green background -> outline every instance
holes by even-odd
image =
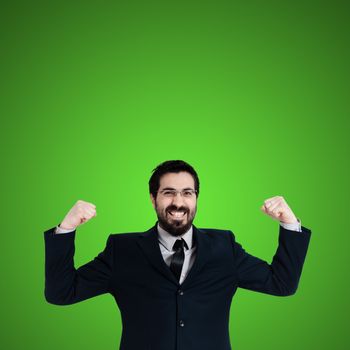
[[[349,5],[344,1],[187,1],[26,1],[1,4],[1,185],[2,242],[1,263],[1,349],[118,349],[121,333],[120,314],[112,296],[107,294],[69,306],[56,306],[46,302],[44,296],[44,231],[58,224],[79,198],[97,205],[97,217],[77,229],[75,264],[79,266],[92,259],[103,249],[109,234],[148,230],[157,220],[148,195],[148,180],[154,167],[166,159],[184,159],[194,166],[200,176],[201,188],[195,226],[230,229],[248,252],[270,262],[277,247],[278,222],[260,212],[263,200],[281,194],[305,226],[312,230],[311,242],[297,293],[289,297],[277,297],[239,289],[231,306],[230,333],[233,349],[349,349],[349,208]]]

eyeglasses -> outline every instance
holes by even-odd
[[[193,198],[197,192],[196,190],[190,189],[186,189],[184,190],[179,191],[177,190],[167,190],[157,191],[160,193],[165,197],[170,198],[177,196],[177,193],[180,193],[182,197],[187,198]]]

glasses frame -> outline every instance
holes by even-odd
[[[157,192],[164,196],[166,198],[172,198],[176,197],[179,192],[180,194],[180,196],[184,198],[192,198],[193,193],[195,195],[197,196],[198,191],[193,189],[176,190],[174,189],[163,189],[165,190],[157,191]],[[192,194],[190,197],[188,197],[184,196],[183,192],[191,192]],[[167,196],[163,193],[165,192],[170,192],[173,193],[169,196]]]

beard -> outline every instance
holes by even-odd
[[[196,212],[196,207],[192,213],[188,208],[184,207],[177,207],[172,205],[166,208],[162,212],[156,205],[156,209],[159,225],[173,236],[177,237],[180,236],[188,231],[192,225]],[[185,213],[183,218],[175,218],[171,217],[170,213],[168,213],[172,211],[181,211]]]

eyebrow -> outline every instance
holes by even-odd
[[[167,188],[163,188],[162,191],[165,190],[177,190],[175,188],[169,187],[165,187]],[[187,188],[183,188],[182,190],[194,190],[190,187],[185,187]]]

